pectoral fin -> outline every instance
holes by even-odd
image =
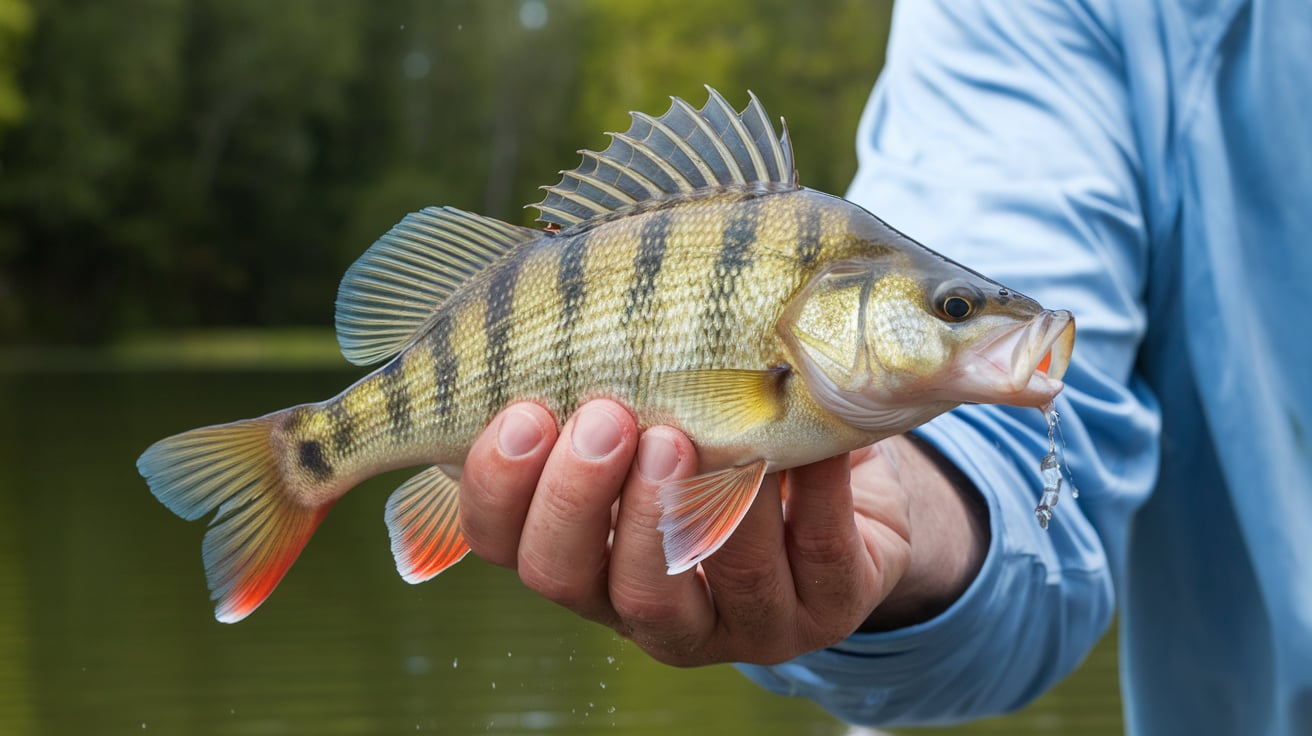
[[[783,381],[790,369],[786,365],[764,370],[738,369],[714,369],[666,372],[656,376],[651,397],[654,404],[668,406],[686,425],[706,427],[730,437],[743,434],[761,424],[777,419],[783,410]]]
[[[658,503],[663,508],[658,528],[662,533],[668,574],[673,575],[690,569],[720,548],[742,520],[759,490],[766,468],[766,460],[759,460],[752,463],[700,475],[665,485],[658,490]]]
[[[409,583],[419,583],[430,579],[461,560],[469,549],[460,531],[458,515],[458,484],[438,467],[434,466],[419,473],[400,486],[389,499],[385,513],[393,553],[399,574]]]

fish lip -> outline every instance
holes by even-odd
[[[972,367],[977,374],[982,366],[991,377],[983,388],[993,395],[983,398],[991,403],[1005,403],[1020,406],[1043,406],[1052,400],[1064,387],[1062,379],[1069,366],[1075,335],[1075,319],[1068,310],[1044,310],[1028,322],[1004,333],[971,352],[974,359]],[[1049,363],[1041,370],[1046,357]]]

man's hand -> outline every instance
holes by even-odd
[[[923,619],[949,605],[973,578],[983,554],[982,524],[938,466],[909,440],[899,436],[852,454],[767,476],[755,503],[729,541],[695,570],[667,576],[655,493],[663,482],[697,473],[696,450],[685,435],[668,427],[652,427],[640,435],[629,411],[610,401],[594,401],[580,408],[557,435],[554,418],[539,405],[523,403],[505,409],[477,439],[467,459],[461,483],[461,525],[473,552],[495,564],[515,568],[527,587],[586,618],[609,626],[661,661],[683,667],[724,662],[777,663],[838,642],[859,628],[889,628]],[[920,516],[955,528],[921,531],[912,518]],[[922,505],[928,488],[945,497],[946,505]],[[938,538],[956,533],[957,544],[932,548]],[[925,554],[913,555],[913,538],[919,545],[924,537]],[[915,483],[902,482],[909,470],[918,475]],[[788,504],[781,503],[781,484]]]

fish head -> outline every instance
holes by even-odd
[[[1045,309],[1035,301],[912,242],[909,247],[876,249],[871,254],[838,261],[823,267],[803,286],[782,315],[778,329],[806,386],[816,402],[850,425],[868,431],[891,434],[906,430],[960,403],[992,403],[1031,407],[1045,406],[1060,392],[1073,347],[1075,327],[1070,311]]]

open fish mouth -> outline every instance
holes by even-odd
[[[1024,385],[1035,372],[1043,373],[1050,379],[1060,381],[1068,368],[1075,337],[1075,323],[1072,313],[1066,310],[1045,310],[1025,327],[1014,349],[1012,360],[1012,379],[1014,385]]]
[[[1061,380],[1069,366],[1075,338],[1075,322],[1072,313],[1066,310],[1045,310],[1031,320],[972,351],[966,369],[972,388],[981,394],[966,400],[997,402],[1021,406],[1042,406],[1051,401],[1064,386]]]

